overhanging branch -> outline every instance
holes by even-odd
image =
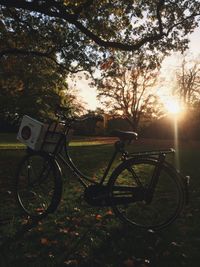
[[[84,69],[80,69],[76,68],[75,69],[71,69],[67,67],[63,64],[58,62],[55,58],[51,56],[52,54],[52,50],[51,52],[47,52],[31,51],[25,49],[11,48],[9,49],[1,50],[0,53],[0,59],[5,56],[10,55],[14,55],[14,56],[18,55],[25,56],[31,56],[42,57],[50,60],[54,63],[61,69],[64,71],[67,71],[73,73],[77,73],[83,71],[84,71]]]
[[[113,48],[122,50],[127,51],[134,51],[138,50],[145,44],[149,42],[151,43],[159,40],[163,38],[164,35],[161,29],[158,34],[157,32],[149,35],[143,38],[136,42],[128,44],[124,42],[111,41],[105,40],[98,35],[93,32],[88,28],[83,25],[77,18],[77,13],[71,14],[65,5],[58,4],[58,2],[54,1],[47,1],[43,2],[37,1],[28,2],[24,0],[17,1],[11,0],[0,0],[0,4],[7,7],[11,7],[23,9],[36,12],[41,13],[48,16],[63,19],[67,22],[74,25],[84,34],[98,45],[107,48]],[[91,5],[95,1],[89,0],[82,5],[77,10],[77,12],[83,11],[83,9]],[[159,1],[158,12],[159,13],[163,1]],[[161,28],[161,21],[158,16],[159,24],[159,28]],[[55,5],[52,4],[55,3]]]
[[[24,49],[13,48],[9,48],[7,49],[1,50],[0,53],[0,58],[6,55],[24,55],[29,56],[27,55],[38,56],[43,57],[50,58],[50,56],[51,52],[46,52],[32,51]]]
[[[73,25],[78,29],[86,36],[95,43],[100,46],[107,48],[113,48],[126,51],[136,51],[140,49],[144,45],[148,43],[153,43],[160,40],[164,37],[169,35],[169,34],[173,29],[191,18],[200,15],[195,13],[183,19],[178,22],[176,22],[167,29],[163,29],[163,26],[161,12],[163,8],[166,1],[164,0],[157,0],[156,15],[158,23],[158,27],[156,32],[156,28],[150,32],[145,36],[138,40],[134,40],[133,42],[126,43],[126,39],[122,42],[118,41],[114,41],[106,40],[102,37],[84,25],[79,18],[80,13],[82,12],[92,5],[96,1],[90,0],[85,0],[85,2],[77,7],[73,6],[69,6],[57,1],[52,0],[44,1],[40,1],[32,0],[34,1],[18,0],[0,0],[0,4],[8,8],[12,7],[31,11],[32,12],[37,12],[48,16],[62,19],[69,23]]]

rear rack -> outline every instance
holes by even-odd
[[[136,157],[136,156],[139,157],[157,156],[161,155],[162,154],[168,154],[175,153],[175,149],[171,148],[170,149],[156,150],[152,151],[148,151],[134,152],[130,153],[129,156]]]

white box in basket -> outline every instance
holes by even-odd
[[[26,115],[24,115],[22,120],[17,137],[18,140],[29,147],[34,150],[39,150],[43,141],[43,140],[46,130],[45,124],[34,119]]]

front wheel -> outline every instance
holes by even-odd
[[[118,218],[132,226],[136,226],[148,229],[160,229],[165,227],[174,221],[180,213],[183,207],[184,201],[184,194],[183,185],[179,176],[175,169],[170,165],[164,163],[160,169],[159,176],[153,190],[150,185],[152,185],[152,181],[155,177],[155,169],[158,164],[158,160],[151,158],[131,158],[118,166],[113,173],[109,181],[110,197],[111,204],[114,212]]]
[[[40,219],[49,213],[54,211],[57,207],[59,203],[61,198],[62,188],[62,183],[61,178],[60,171],[56,163],[48,154],[41,152],[33,152],[26,155],[21,161],[18,166],[16,174],[15,183],[15,191],[17,202],[23,211],[32,218]]]

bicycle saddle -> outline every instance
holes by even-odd
[[[136,140],[138,135],[136,132],[127,131],[115,130],[112,132],[112,136],[117,137],[122,141],[129,141]]]

